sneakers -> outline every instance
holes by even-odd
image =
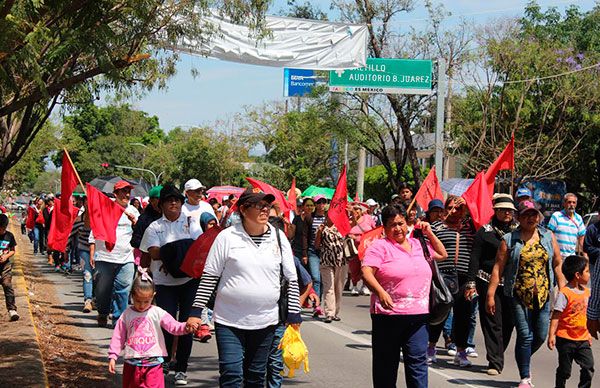
[[[457,352],[457,349],[455,344],[454,343],[450,343],[447,347],[447,354],[451,356],[456,356]]]
[[[324,315],[324,313],[321,307],[320,306],[316,306],[318,307],[315,307],[313,313],[313,317],[317,318]]]
[[[471,347],[467,347],[465,350],[466,355],[469,357],[476,358],[478,357],[478,353],[476,352],[475,348]]]
[[[201,343],[202,342],[205,343],[209,341],[212,337],[212,335],[210,331],[209,326],[205,324],[202,324],[199,329],[195,332],[195,337],[199,339]]]
[[[363,286],[361,290],[361,294],[367,296],[371,295],[371,293],[367,286],[363,285]]]
[[[336,321],[341,321],[341,318],[339,316],[335,316],[331,318],[333,319],[331,320]]]
[[[470,360],[468,360],[465,350],[457,353],[454,357],[453,363],[458,366],[461,367],[468,367],[472,366],[472,364]]]
[[[491,376],[496,376],[500,374],[500,371],[494,368],[490,368],[487,370],[487,374]]]
[[[186,385],[188,384],[187,377],[186,373],[182,372],[176,372],[175,376],[174,377],[174,381],[175,385],[181,386],[182,385]]]
[[[358,296],[360,293],[358,288],[355,284],[355,286],[353,286],[350,292],[352,296]]]
[[[531,378],[525,378],[527,379],[522,379],[519,385],[518,384],[518,388],[533,388],[534,386],[531,381]]]
[[[83,313],[90,313],[92,310],[92,303],[90,299],[86,299],[88,300],[85,300],[83,309]]]
[[[99,314],[97,318],[98,327],[101,327],[106,328],[108,325],[108,316],[103,314]]]
[[[10,321],[15,321],[19,320],[20,317],[16,310],[10,310],[8,311],[9,313]]]
[[[427,350],[427,364],[430,365],[434,363],[436,363],[437,359],[436,358],[436,348],[434,347],[428,347]]]
[[[330,316],[326,316],[328,317],[325,317],[324,322],[327,323],[331,323],[334,318]]]

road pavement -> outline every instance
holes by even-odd
[[[369,297],[363,296],[353,297],[345,294],[341,314],[342,321],[328,324],[312,318],[308,312],[304,316],[305,320],[301,328],[302,336],[309,349],[310,373],[306,374],[300,370],[293,379],[286,379],[283,385],[294,386],[339,388],[367,387],[371,386],[371,350],[369,304]],[[486,375],[487,365],[481,332],[478,326],[475,339],[479,358],[472,358],[473,366],[469,368],[458,368],[452,364],[452,357],[446,355],[445,350],[438,350],[438,363],[429,370],[429,386],[433,388],[464,387],[516,387],[518,383],[518,372],[514,359],[514,334],[510,349],[506,352],[506,367],[501,375],[493,377]],[[82,302],[81,274],[67,276],[55,273],[41,259],[35,265],[41,267],[44,276],[56,283],[56,290],[66,312],[76,318],[83,337],[98,349],[99,354],[106,354],[112,331],[109,329],[96,327],[96,313],[85,314],[81,312]],[[214,338],[208,343],[201,343],[195,340],[188,370],[189,387],[217,387],[218,369],[216,345]],[[534,385],[539,388],[553,387],[555,370],[557,365],[557,354],[544,347],[534,355],[532,369]],[[572,377],[568,387],[576,387],[579,373],[575,364]],[[398,379],[398,387],[405,386],[403,368],[401,364]],[[593,347],[595,355],[600,358],[600,345],[596,341]],[[118,386],[118,377],[112,383]],[[169,379],[168,386],[173,386]]]

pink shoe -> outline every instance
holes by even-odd
[[[319,306],[318,306],[314,308],[313,317],[315,317],[316,318],[324,315],[324,313],[321,307]]]
[[[518,388],[532,388],[535,386],[531,383],[531,379],[529,378],[525,379],[522,379],[519,385],[518,384]]]

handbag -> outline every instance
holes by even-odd
[[[446,320],[451,309],[454,303],[454,298],[452,293],[446,284],[444,278],[440,272],[436,261],[431,258],[425,239],[420,229],[415,229],[413,236],[419,239],[422,246],[423,253],[432,270],[432,277],[429,298],[429,314],[428,321],[430,325],[438,325],[442,323]]]
[[[288,311],[288,292],[289,284],[287,279],[284,275],[283,270],[283,263],[282,265],[283,258],[281,242],[280,233],[276,227],[275,230],[276,236],[281,257],[280,268],[280,296],[278,301],[278,305],[279,323],[283,323],[287,321]]]
[[[344,238],[343,247],[343,255],[346,260],[355,259],[358,255],[358,250],[353,239],[348,236]]]

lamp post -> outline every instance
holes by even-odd
[[[120,165],[114,165],[115,168],[127,169],[139,171],[146,172],[150,173],[153,177],[155,181],[155,186],[159,185],[159,180],[164,171],[158,174],[158,177],[152,170],[141,168],[128,166]]]

